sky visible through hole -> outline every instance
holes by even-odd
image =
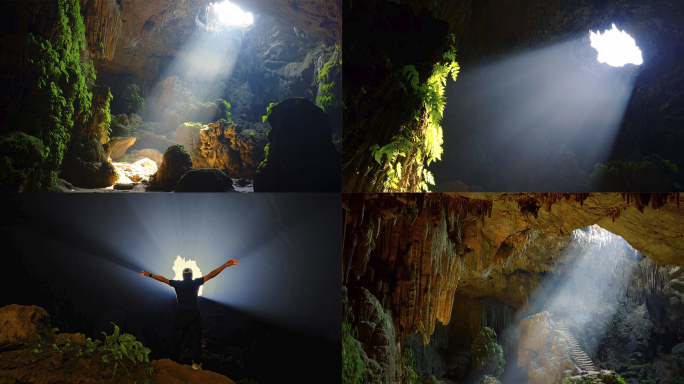
[[[249,13],[243,11],[237,6],[227,1],[219,3],[213,3],[212,5],[214,9],[218,16],[219,20],[223,23],[227,25],[243,26],[243,27],[251,25],[253,22],[253,15]]]
[[[637,47],[634,39],[624,31],[619,31],[614,23],[611,30],[607,30],[603,33],[590,31],[591,46],[595,48],[598,52],[598,61],[602,63],[606,63],[612,66],[618,67],[630,64],[641,65],[643,62],[641,50]]]

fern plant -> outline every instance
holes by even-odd
[[[421,84],[418,72],[414,65],[408,65],[403,68],[402,75],[407,84],[400,84],[406,94],[412,91],[414,95],[418,95],[423,102],[422,107],[414,112],[414,118],[418,121],[425,120],[423,134],[412,133],[410,139],[405,136],[395,136],[390,143],[382,147],[376,144],[370,148],[376,161],[386,169],[387,176],[383,186],[386,191],[403,191],[407,189],[409,174],[402,171],[399,158],[411,156],[416,163],[410,174],[421,177],[416,189],[425,192],[429,192],[429,185],[434,185],[434,175],[425,168],[434,161],[441,160],[443,139],[443,134],[441,123],[446,102],[446,98],[444,94],[447,78],[451,77],[455,82],[460,67],[456,61],[456,48],[452,45],[443,55],[443,60],[436,64],[432,73],[425,83]],[[455,35],[451,34],[451,39],[455,44]]]

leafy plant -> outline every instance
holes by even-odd
[[[144,98],[140,95],[141,91],[137,84],[130,84],[123,93],[122,98],[123,105],[127,112],[134,112],[139,115],[144,116],[146,111],[145,102]]]
[[[115,363],[112,378],[113,379],[116,374],[117,369],[120,363],[130,377],[130,374],[124,363],[124,358],[131,360],[135,365],[137,362],[146,363],[150,362],[148,356],[151,351],[149,348],[143,346],[141,342],[137,341],[133,335],[127,334],[121,334],[118,326],[113,323],[114,327],[114,331],[112,335],[107,335],[104,331],[105,340],[102,347],[104,353],[101,358],[104,363],[109,363],[109,357]],[[147,367],[148,373],[152,373],[151,367]]]
[[[418,381],[418,377],[413,366],[414,364],[414,360],[413,356],[412,349],[406,347],[403,354],[402,363],[403,369],[401,377],[401,384],[414,384]]]
[[[270,103],[266,111],[266,115],[262,116],[262,122],[265,123],[272,110],[273,107],[279,104],[280,103]]]

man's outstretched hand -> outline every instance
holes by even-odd
[[[150,274],[149,270],[146,270],[141,272],[141,277],[149,277],[151,273]]]
[[[227,267],[239,264],[239,261],[236,259],[234,259],[229,261],[224,265]]]

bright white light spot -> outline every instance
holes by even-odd
[[[173,270],[175,274],[174,280],[183,280],[182,272],[184,268],[191,268],[193,272],[193,279],[200,277],[204,277],[197,265],[196,261],[188,259],[187,261],[183,258],[178,255],[174,263]],[[198,291],[199,296],[202,296],[203,286],[200,286],[199,293]]]
[[[613,24],[611,30],[607,30],[604,34],[597,32],[590,31],[591,46],[599,52],[598,57],[598,61],[602,63],[606,63],[612,66],[623,66],[626,64],[634,64],[639,65],[643,63],[641,51],[636,45],[635,40],[625,32],[620,30]]]
[[[227,25],[246,26],[250,26],[253,22],[253,15],[249,13],[243,11],[237,6],[227,1],[220,3],[213,3],[212,5],[214,9],[217,14],[220,21]]]

